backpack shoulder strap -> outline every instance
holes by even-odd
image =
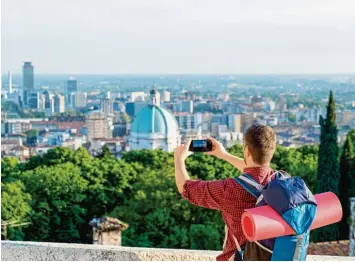
[[[240,176],[235,178],[235,181],[241,186],[248,192],[252,195],[257,199],[258,199],[262,192],[263,188],[263,186],[258,183],[252,178],[248,175],[247,174],[243,174]]]

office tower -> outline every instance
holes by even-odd
[[[58,95],[60,94],[56,95],[55,95],[53,99],[54,101],[54,112],[57,113],[61,113],[65,112],[65,99],[63,95]]]
[[[12,72],[10,71],[8,71],[8,89],[9,95],[12,94]]]
[[[29,92],[27,93],[28,99],[27,98],[28,102],[28,107],[31,109],[39,109],[40,107],[40,93],[38,92]]]
[[[77,92],[76,94],[75,92],[74,107],[77,108],[85,108],[87,105],[87,93],[85,92]]]
[[[228,127],[231,131],[240,133],[242,132],[241,119],[241,115],[239,114],[229,114],[228,117]]]
[[[28,105],[28,93],[32,91],[34,91],[34,68],[31,62],[24,62],[22,70],[23,78],[23,83],[22,102],[24,107],[27,107]]]
[[[53,95],[50,94],[48,90],[47,90],[43,92],[44,98],[45,96],[44,107],[46,117],[52,116],[54,111],[54,102]]]
[[[77,80],[73,79],[75,78],[71,78],[67,80],[66,87],[66,92],[65,90],[66,96],[66,101],[68,106],[72,106],[73,108],[73,104],[72,97],[73,99],[72,93],[76,93],[77,91]]]
[[[180,104],[180,112],[194,113],[193,112],[193,101],[191,100],[187,100],[189,101],[181,101]]]
[[[111,99],[111,92],[109,91],[107,91],[106,96],[107,99]]]
[[[73,79],[75,78],[71,78],[67,80],[67,86],[66,93],[73,93],[77,92],[77,80]]]
[[[170,92],[166,91],[164,91],[163,94],[163,101],[166,102],[170,102]]]
[[[88,141],[89,141],[96,138],[112,138],[113,125],[112,120],[111,118],[106,116],[103,112],[95,111],[93,111],[87,115],[85,120],[85,124],[87,129],[87,135]]]
[[[108,115],[109,114],[113,114],[113,103],[112,99],[104,98],[103,100],[102,98],[100,102],[101,106],[101,110],[104,114]]]

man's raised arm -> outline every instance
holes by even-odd
[[[208,155],[212,155],[228,162],[238,169],[239,171],[243,173],[244,169],[246,166],[244,159],[238,157],[231,154],[227,152],[221,143],[214,139],[214,138],[211,137],[208,139],[212,141],[213,148],[212,146],[212,150],[213,151],[205,153]]]

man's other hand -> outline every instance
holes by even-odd
[[[207,152],[204,154],[211,155],[215,156],[219,158],[223,158],[227,153],[223,145],[219,142],[213,138],[211,137],[207,138],[211,141],[212,141],[212,150],[213,151]]]
[[[191,141],[190,139],[187,144],[183,144],[177,147],[174,152],[174,157],[175,161],[185,161],[186,158],[192,154],[193,154],[190,150],[189,152],[189,148]]]

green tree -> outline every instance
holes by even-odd
[[[85,193],[88,183],[80,174],[80,169],[71,163],[65,163],[54,166],[38,167],[34,170],[23,172],[22,179],[26,188],[32,195],[32,199],[31,204],[32,208],[31,217],[31,225],[25,231],[26,235],[25,239],[33,241],[51,241],[72,243],[80,241],[79,227],[85,222],[81,216],[86,212],[80,205],[85,198]]]
[[[26,131],[27,139],[26,137],[26,142],[28,145],[35,146],[37,143],[38,137],[37,139],[38,134],[38,130],[34,129],[33,129]]]
[[[5,183],[1,183],[1,221],[16,221],[19,223],[27,222],[29,218],[30,210],[31,212],[30,202],[31,198],[30,194],[24,192],[24,184],[18,180],[14,182]],[[23,232],[21,227],[8,227],[7,232],[7,239],[14,240],[22,240],[24,236]]]
[[[336,120],[335,103],[332,91],[330,91],[329,100],[327,111],[326,119],[320,118],[321,132],[318,165],[316,192],[319,193],[331,191],[338,195],[339,195],[339,180],[340,176],[339,171],[339,160],[338,156],[339,150],[337,140],[337,131]],[[315,242],[324,241],[339,240],[339,234],[338,225],[335,224],[315,230],[313,233],[313,237]]]
[[[355,138],[355,131],[353,128],[347,135],[345,142],[343,146],[342,154],[340,160],[340,175],[339,192],[340,196],[339,197],[342,205],[343,211],[343,217],[340,223],[340,239],[349,239],[349,226],[348,221],[350,217],[350,212],[349,197],[355,197],[355,165],[354,148],[353,141]]]

